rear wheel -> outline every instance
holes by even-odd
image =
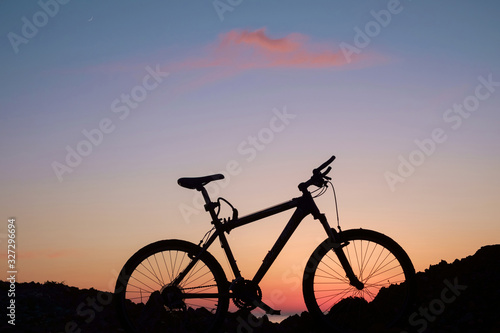
[[[342,248],[357,278],[363,283],[363,287],[359,289],[351,285],[333,249],[333,243],[328,239],[319,245],[313,253],[306,266],[303,283],[304,300],[309,311],[321,324],[331,332],[372,332],[381,331],[396,324],[403,315],[407,311],[415,296],[415,271],[410,259],[403,249],[392,239],[380,233],[362,229],[344,231],[340,235],[343,244],[347,244]]]
[[[115,287],[115,301],[119,317],[124,327],[129,332],[214,332],[224,318],[229,306],[228,284],[225,274],[220,265],[213,256],[205,252],[182,280],[177,284],[172,283],[202,249],[189,242],[178,240],[164,240],[147,245],[131,257],[123,267]]]

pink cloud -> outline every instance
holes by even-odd
[[[171,89],[173,94],[181,94],[222,79],[234,76],[244,71],[254,69],[291,69],[356,68],[369,66],[386,60],[379,55],[365,50],[359,54],[353,54],[348,61],[340,49],[335,49],[333,42],[312,42],[308,36],[300,33],[292,33],[280,38],[271,37],[265,27],[254,31],[235,29],[219,35],[217,39],[205,46],[192,50],[198,56],[191,56],[176,62],[166,62],[161,65],[162,70],[175,74],[195,70],[204,70],[196,74],[189,82],[180,84]],[[86,72],[109,73],[133,72],[140,79],[147,64],[136,59],[112,63],[86,68]],[[173,79],[179,75],[172,75]]]
[[[204,58],[188,59],[179,65],[184,69],[190,68],[225,67],[242,70],[257,68],[322,68],[346,66],[348,62],[340,50],[335,51],[323,44],[309,42],[309,38],[305,35],[297,33],[292,33],[282,38],[273,39],[266,34],[266,29],[262,28],[255,31],[241,30],[232,30],[219,36],[218,40],[207,47],[208,53]],[[351,56],[351,63],[355,63],[369,56],[360,54],[356,56]]]
[[[266,50],[270,52],[291,52],[300,47],[299,41],[294,41],[293,39],[294,34],[288,36],[284,38],[274,39],[269,38],[265,33],[265,28],[262,28],[253,32],[233,30],[225,34],[221,35],[219,45],[219,47],[226,49],[235,45],[240,44],[252,45]],[[295,38],[300,37],[301,36],[295,33]]]
[[[174,88],[174,94],[182,93],[219,80],[236,75],[244,71],[252,69],[274,68],[291,69],[336,68],[354,68],[373,65],[372,64],[384,59],[376,54],[364,52],[358,55],[351,55],[349,63],[341,50],[335,50],[331,47],[331,43],[312,43],[306,35],[298,33],[291,33],[281,38],[271,38],[267,33],[265,27],[254,31],[236,29],[220,35],[216,41],[206,46],[201,57],[193,57],[177,63],[166,64],[166,68],[173,72],[200,69],[217,69],[216,73],[212,71],[203,73],[200,77],[188,83]]]

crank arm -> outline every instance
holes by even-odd
[[[266,304],[262,301],[255,300],[253,303],[255,306],[260,308],[266,312],[266,314],[275,315],[280,315],[281,311],[282,310],[276,310],[272,309],[269,305]]]

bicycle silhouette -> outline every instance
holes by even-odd
[[[331,179],[327,175],[331,170],[329,164],[335,160],[334,156],[314,170],[311,178],[297,186],[302,195],[291,200],[239,218],[237,211],[227,200],[221,198],[213,202],[204,186],[211,182],[225,178],[221,174],[192,178],[180,178],[177,183],[183,187],[200,191],[205,201],[205,209],[211,216],[213,227],[202,239],[198,245],[182,240],[162,240],[148,245],[138,251],[126,262],[117,280],[114,297],[119,317],[128,332],[216,332],[220,330],[231,300],[242,311],[250,311],[258,307],[270,315],[281,313],[263,302],[259,284],[287,242],[303,219],[310,214],[322,225],[327,237],[314,251],[307,262],[303,278],[303,295],[306,306],[315,321],[330,332],[360,332],[389,327],[397,322],[408,309],[415,296],[415,272],[412,262],[400,245],[390,238],[380,233],[366,229],[336,230],[330,226],[325,215],[321,213],[314,200],[327,189]],[[295,208],[294,213],[252,279],[245,279],[241,274],[225,234],[232,230],[265,218]],[[207,251],[218,237],[235,279],[229,282],[221,264]],[[229,205],[233,212],[232,218],[224,219],[219,218],[221,200]],[[317,187],[317,191],[308,191],[311,186]]]

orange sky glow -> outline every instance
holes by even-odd
[[[28,42],[13,47],[6,37],[0,55],[4,65],[0,70],[2,109],[0,113],[0,212],[0,245],[6,249],[8,217],[16,218],[16,262],[19,282],[61,281],[71,286],[113,291],[117,275],[129,257],[147,244],[163,239],[183,239],[198,244],[211,226],[198,192],[177,186],[177,178],[223,173],[227,179],[210,184],[212,198],[225,197],[243,216],[301,195],[296,186],[310,177],[312,169],[335,154],[331,180],[336,188],[341,229],[366,228],[389,235],[406,250],[418,272],[443,260],[450,262],[471,255],[482,246],[500,243],[500,112],[500,33],[497,4],[404,1],[389,22],[379,23],[373,13],[387,9],[387,2],[324,2],[320,5],[277,2],[265,4],[247,1],[220,16],[209,2],[186,6],[176,2],[120,3],[111,1],[109,5],[70,2]],[[320,223],[307,216],[261,283],[264,301],[288,314],[306,310],[302,296],[302,277],[306,261],[326,235]],[[291,216],[291,211],[234,230],[227,236],[244,277],[250,280]],[[5,2],[0,27],[4,33],[21,30],[22,17],[40,10],[36,3]],[[337,227],[332,189],[316,200],[332,226]],[[223,266],[230,281],[233,277],[217,241],[209,250]],[[2,251],[0,268],[7,272],[7,253]]]

